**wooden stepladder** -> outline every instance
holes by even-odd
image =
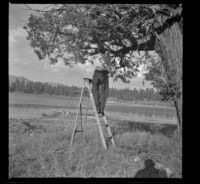
[[[106,142],[101,125],[100,121],[100,117],[102,117],[104,121],[108,135],[108,140],[110,140],[112,145],[115,146],[115,142],[113,138],[111,130],[108,123],[105,115],[98,115],[96,108],[94,99],[93,94],[91,89],[92,85],[92,79],[86,78],[84,78],[84,86],[82,87],[80,99],[78,106],[78,108],[75,122],[74,127],[70,144],[70,148],[72,147],[74,138],[77,132],[81,132],[82,134],[82,138],[84,139],[83,127],[82,116],[82,100],[85,87],[88,89],[89,95],[86,108],[85,115],[85,121],[87,120],[87,116],[88,102],[90,97],[92,104],[95,115],[95,116],[97,123],[100,134],[100,136],[103,146],[104,149],[107,150],[107,146]],[[77,128],[79,125],[77,125],[79,115],[80,113],[80,124],[81,129],[77,130],[79,129]]]

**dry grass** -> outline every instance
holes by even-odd
[[[103,150],[96,125],[90,126],[89,130],[85,132],[85,137],[84,141],[80,141],[80,139],[76,139],[70,159],[69,146],[72,130],[70,123],[67,129],[62,128],[62,126],[58,124],[56,129],[55,123],[45,127],[47,131],[42,133],[37,131],[33,132],[31,137],[29,133],[15,133],[10,145],[9,166],[9,176],[12,177],[133,177],[137,169],[142,167],[141,163],[136,163],[132,161],[140,148],[141,152],[139,156],[143,159],[147,157],[151,157],[171,168],[174,172],[176,177],[181,177],[181,165],[182,161],[181,156],[181,141],[177,135],[171,138],[158,134],[153,135],[144,131],[128,132],[116,135],[115,138],[117,146],[116,148],[110,147],[109,151],[107,152]]]

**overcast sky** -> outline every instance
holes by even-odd
[[[40,61],[37,57],[33,50],[29,45],[29,43],[26,39],[26,33],[23,29],[24,24],[26,23],[31,12],[26,10],[26,7],[22,4],[10,4],[9,7],[9,74],[19,76],[23,76],[29,79],[34,81],[49,82],[54,82],[63,84],[71,86],[71,85],[80,86],[83,84],[82,78],[92,76],[94,67],[91,65],[85,65],[79,64],[72,68],[64,65],[60,61],[56,66],[51,66],[48,61],[49,60],[44,60]],[[139,89],[140,88],[152,87],[149,82],[145,82],[145,85],[142,84],[143,78],[140,73],[139,76],[131,81],[129,84],[125,84],[120,81],[115,82],[110,78],[109,83],[110,81],[110,87],[119,88],[123,88],[127,87],[131,89],[135,88]],[[40,8],[45,5],[29,5],[35,8]]]

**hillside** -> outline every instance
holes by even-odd
[[[10,84],[16,81],[17,79],[21,82],[25,81],[24,82],[26,83],[31,81],[30,80],[24,77],[20,76],[9,75],[9,82]]]
[[[32,81],[22,76],[19,76],[9,75],[9,82],[10,84],[16,81],[17,79],[21,82],[25,81],[25,84],[28,82]],[[53,82],[47,82],[49,85],[54,86],[55,86],[55,87],[59,85],[64,85],[62,84],[61,84]]]

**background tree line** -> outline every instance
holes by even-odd
[[[9,91],[12,92],[21,92],[26,93],[43,94],[50,94],[61,95],[74,96],[77,94],[77,90],[79,90],[79,88],[78,87],[72,86],[71,87],[62,85],[53,86],[50,84],[46,82],[47,83],[37,82],[29,81],[27,82],[16,79],[14,82],[10,83],[9,84]]]
[[[23,80],[16,79],[15,81],[11,83],[10,81],[9,86],[9,92],[21,92],[25,93],[44,94],[49,94],[71,96],[78,96],[80,93],[81,88],[74,86],[69,86],[61,85],[53,86],[49,83],[35,82],[30,81],[26,82]],[[111,88],[110,87],[109,94],[110,97],[114,97],[118,99],[129,100],[146,100],[157,101],[161,100],[161,96],[152,88],[141,89],[137,90],[137,89],[132,90],[128,88],[123,89],[119,89]]]
[[[114,97],[118,99],[129,100],[141,100],[156,101],[160,101],[162,99],[158,92],[157,92],[152,88],[141,89],[137,90],[135,87],[134,90],[128,89],[130,88],[120,89],[110,88],[109,91],[109,95],[110,97]]]

